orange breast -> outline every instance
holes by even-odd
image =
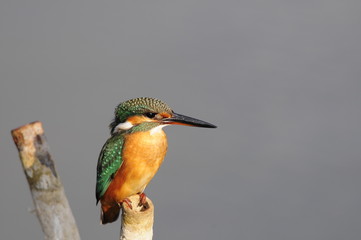
[[[120,203],[126,198],[137,193],[142,192],[157,172],[164,159],[167,149],[167,139],[163,130],[159,129],[154,131],[140,132],[133,133],[133,134],[126,135],[122,153],[123,161],[121,168],[117,172],[113,180],[109,186],[106,192],[101,200],[102,204],[105,203],[110,204],[115,202]]]

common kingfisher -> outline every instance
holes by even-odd
[[[168,125],[173,124],[209,128],[216,128],[216,126],[210,123],[176,113],[165,103],[160,100],[153,98],[142,97],[129,100],[119,104],[115,110],[115,117],[110,126],[111,136],[104,145],[100,153],[97,166],[96,199],[101,202],[101,223],[104,224],[116,221],[119,215],[121,204],[124,203],[131,207],[129,197],[135,194],[139,194],[140,198],[140,204],[146,206],[146,196],[143,191],[156,173],[161,165],[166,154],[167,148],[167,140],[166,135],[162,128]]]

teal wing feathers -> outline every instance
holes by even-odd
[[[99,156],[97,167],[96,195],[97,203],[104,194],[109,186],[115,174],[122,164],[122,150],[124,139],[122,135],[114,135],[106,141],[103,147]]]

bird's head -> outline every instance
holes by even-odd
[[[115,117],[113,121],[110,125],[110,129],[112,134],[128,130],[134,127],[142,124],[145,126],[154,127],[162,125],[164,126],[167,125],[174,124],[198,127],[212,128],[216,128],[216,126],[207,122],[176,113],[165,103],[158,99],[145,97],[142,97],[129,100],[119,104],[115,110]]]

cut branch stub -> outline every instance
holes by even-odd
[[[134,195],[128,198],[131,202],[132,208],[131,210],[127,205],[123,203],[122,219],[121,228],[121,233],[120,240],[151,240],[153,235],[154,211],[154,206],[151,200],[147,198],[147,204],[146,208],[143,206],[139,206],[139,195]]]

